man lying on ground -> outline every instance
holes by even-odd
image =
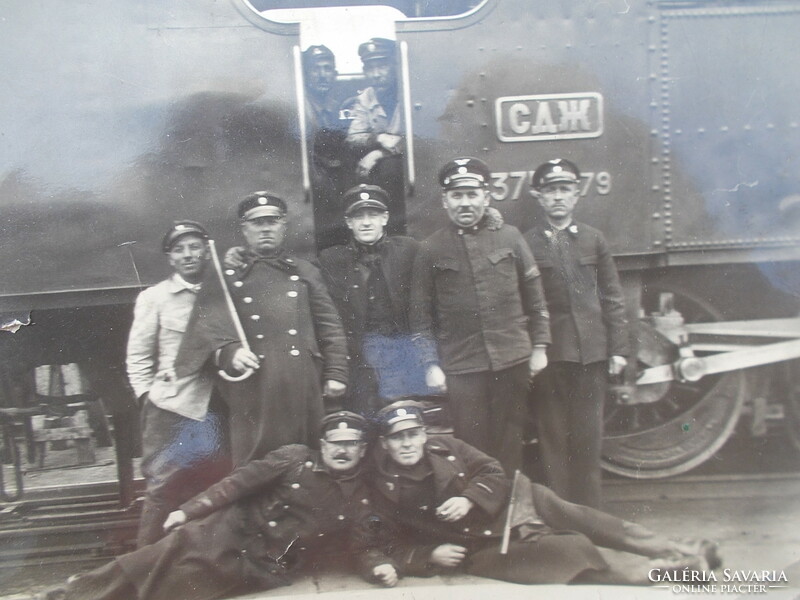
[[[252,461],[184,504],[166,518],[165,529],[176,529],[158,542],[117,558],[109,564],[70,580],[66,587],[45,593],[45,600],[211,600],[258,589],[263,590],[291,584],[292,571],[302,563],[310,562],[325,541],[344,532],[368,507],[367,490],[358,466],[365,452],[364,436],[367,424],[364,417],[341,410],[322,419],[320,452],[301,445],[284,446],[267,454],[263,459]]]
[[[457,439],[447,436],[427,437],[420,404],[404,401],[391,404],[378,413],[383,435],[373,451],[375,473],[371,480],[374,491],[371,517],[358,523],[362,568],[369,579],[394,587],[401,576],[428,576],[459,571],[485,577],[526,584],[593,583],[649,585],[648,574],[652,569],[707,571],[720,566],[715,545],[708,541],[675,542],[642,526],[588,507],[565,502],[549,489],[518,475],[512,500],[515,509],[508,515],[511,484],[498,461]],[[500,553],[502,536],[507,528],[511,536],[506,554]],[[628,553],[601,551],[598,546]]]

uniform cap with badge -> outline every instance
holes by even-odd
[[[353,441],[363,441],[369,424],[365,418],[355,413],[348,411],[339,411],[330,414],[323,418],[321,424],[321,438],[328,442]]]
[[[393,40],[385,38],[372,38],[358,46],[358,53],[363,63],[371,60],[384,59],[394,59],[396,51],[396,44]]]
[[[548,161],[539,166],[534,172],[531,182],[533,188],[538,189],[550,184],[559,182],[576,183],[580,182],[580,172],[577,166],[570,161],[562,158],[557,158]]]
[[[284,200],[267,192],[256,192],[249,195],[239,203],[237,212],[240,220],[247,221],[262,217],[282,217],[286,215],[287,210],[287,206]]]
[[[307,66],[323,60],[335,61],[335,57],[332,51],[326,45],[311,45],[302,54],[302,61],[304,66]]]
[[[207,241],[210,237],[206,229],[199,222],[188,220],[181,220],[175,221],[171,227],[164,236],[162,240],[162,248],[165,253],[169,253],[175,243],[181,238],[187,235],[195,235]]]
[[[358,210],[369,208],[387,212],[388,195],[380,186],[365,184],[360,184],[348,190],[343,195],[343,204],[347,207],[345,211],[345,217],[352,217]]]
[[[386,436],[391,435],[409,429],[425,427],[423,405],[418,402],[410,400],[404,400],[395,402],[383,408],[377,413],[377,417],[380,427],[381,435]]]
[[[491,176],[491,172],[487,164],[478,158],[470,157],[461,157],[452,160],[445,164],[440,171],[438,179],[441,187],[447,190],[459,188],[482,188],[487,186]]]

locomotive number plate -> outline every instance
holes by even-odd
[[[514,142],[593,138],[601,136],[603,132],[603,97],[598,92],[502,97],[495,100],[495,115],[497,138],[504,142]]]

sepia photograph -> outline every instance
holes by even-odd
[[[800,68],[800,0],[3,0],[0,13],[0,140],[0,600],[483,600],[488,598],[581,600],[800,599]]]

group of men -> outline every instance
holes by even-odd
[[[404,233],[406,225],[404,180],[402,158],[404,154],[404,127],[398,91],[396,42],[383,38],[372,38],[359,46],[358,53],[362,62],[365,87],[349,97],[339,84],[335,55],[326,45],[312,45],[302,53],[306,100],[305,113],[309,139],[312,192],[314,200],[315,232],[318,250],[348,242],[348,234],[341,221],[341,214],[348,207],[342,200],[342,193],[357,183],[377,185],[383,189],[391,216],[386,226],[389,233]]]
[[[147,487],[138,550],[77,578],[51,596],[92,600],[180,598],[203,600],[288,584],[295,566],[323,561],[333,548],[349,554],[367,579],[391,587],[403,576],[426,576],[456,570],[521,583],[645,583],[650,569],[706,569],[719,565],[713,544],[695,541],[679,543],[596,510],[600,497],[599,453],[605,378],[624,369],[627,349],[622,291],[607,245],[598,231],[571,218],[578,199],[580,174],[575,165],[561,158],[546,162],[533,173],[533,193],[545,211],[546,223],[523,235],[490,206],[488,166],[479,159],[466,157],[447,162],[438,175],[448,224],[423,242],[386,232],[391,210],[384,189],[361,183],[343,194],[350,243],[323,249],[316,264],[291,255],[284,246],[289,210],[284,200],[263,191],[248,195],[237,207],[245,246],[229,249],[221,266],[202,224],[185,220],[172,225],[162,244],[174,273],[169,279],[139,294],[129,341],[127,370],[143,408],[143,471]],[[512,476],[521,466],[523,430],[533,380],[547,488],[516,474],[511,514]],[[422,404],[406,399],[447,392],[455,434],[428,436]],[[625,556],[598,551],[598,546],[628,552]]]
[[[544,481],[562,498],[598,508],[600,501],[600,450],[606,377],[624,369],[627,339],[621,286],[608,248],[600,232],[571,218],[578,199],[579,170],[561,158],[542,164],[533,175],[533,192],[546,212],[546,224],[523,235],[490,206],[488,165],[470,157],[451,160],[441,169],[442,204],[450,223],[422,242],[385,231],[391,213],[384,189],[363,183],[344,193],[344,221],[351,234],[351,242],[322,250],[317,265],[292,255],[284,248],[289,209],[283,200],[266,192],[252,193],[237,206],[245,246],[229,249],[223,268],[210,269],[209,233],[198,222],[177,221],[164,237],[163,248],[175,273],[167,280],[143,292],[137,301],[128,350],[129,379],[143,407],[143,473],[148,482],[138,546],[157,541],[165,515],[228,472],[289,443],[315,444],[316,425],[324,414],[342,408],[370,417],[396,399],[447,394],[454,436],[499,460],[509,475],[522,467],[523,434],[533,381]]]
[[[428,576],[459,571],[520,583],[587,583],[648,584],[648,573],[689,569],[700,573],[719,566],[714,544],[703,540],[673,541],[638,525],[589,508],[564,501],[547,488],[521,477],[515,482],[514,509],[509,506],[510,482],[498,461],[450,435],[428,439],[421,404],[401,400],[378,411],[379,440],[367,445],[369,423],[364,417],[344,410],[322,418],[318,451],[301,444],[286,445],[244,465],[223,480],[185,502],[165,519],[166,538],[72,579],[65,586],[45,593],[46,600],[208,600],[286,585],[302,565],[314,567],[328,556],[351,556],[351,568],[360,570],[366,579],[391,588],[404,576]]]

